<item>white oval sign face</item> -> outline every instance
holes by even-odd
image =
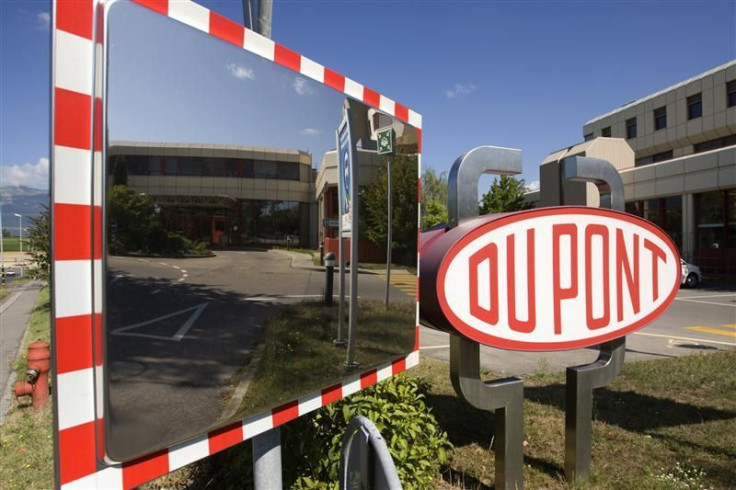
[[[512,214],[487,223],[467,234],[451,247],[441,263],[437,281],[439,302],[446,317],[465,336],[482,344],[509,349],[540,351],[573,349],[594,345],[626,335],[646,325],[663,313],[674,298],[679,288],[680,266],[679,254],[670,238],[660,229],[648,221],[626,213],[596,208],[558,207],[534,210]]]

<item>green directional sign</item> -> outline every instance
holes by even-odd
[[[389,154],[393,152],[393,131],[391,127],[379,130],[378,131],[377,137],[378,145],[378,154]]]

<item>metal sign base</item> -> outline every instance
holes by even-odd
[[[485,382],[480,379],[480,344],[455,334],[450,334],[450,363],[452,384],[459,396],[475,408],[494,411],[495,463],[495,489],[523,489],[523,381],[519,378],[513,377]]]
[[[592,364],[569,367],[566,372],[565,439],[565,475],[567,480],[571,482],[588,478],[590,471],[592,439],[592,420],[593,390],[609,385],[620,372],[625,356],[625,337],[601,344],[599,358]],[[565,199],[564,190],[566,181],[590,182],[596,185],[601,192],[610,191],[610,209],[625,211],[623,182],[616,168],[609,161],[595,158],[574,156],[564,159],[560,168],[561,190],[561,204],[573,204]]]
[[[625,355],[625,336],[601,345],[599,357],[594,363],[566,368],[565,428],[565,476],[568,481],[587,479],[590,472],[592,437],[592,424],[593,390],[606,386],[612,382],[619,373],[623,364]]]
[[[508,378],[485,382],[480,379],[480,345],[464,337],[450,334],[450,363],[452,384],[459,396],[477,409],[494,410],[495,464],[495,489],[523,489],[523,381],[518,378]],[[481,146],[468,151],[455,161],[449,175],[448,203],[450,228],[458,226],[461,222],[478,216],[479,208],[477,199],[479,178],[484,174],[519,174],[522,170],[521,150],[485,146]]]

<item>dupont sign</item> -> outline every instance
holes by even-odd
[[[660,229],[648,221],[629,214],[603,209],[579,207],[557,207],[477,218],[445,233],[435,231],[424,237],[422,247],[422,316],[432,325],[447,330],[452,330],[482,344],[515,350],[546,351],[586,347],[626,335],[646,325],[663,313],[673,299],[679,287],[680,269],[679,255],[670,238]]]

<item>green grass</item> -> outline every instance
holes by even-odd
[[[20,237],[2,237],[3,243],[3,248],[4,252],[15,252],[20,251]],[[23,242],[23,247],[24,251],[27,250],[28,242],[24,237]]]
[[[589,481],[578,483],[573,487],[598,489],[617,488],[652,489],[688,488],[736,488],[736,473],[733,466],[736,455],[736,351],[626,364],[621,374],[610,386],[595,393],[591,477]],[[427,401],[455,447],[454,457],[443,484],[456,488],[485,489],[494,484],[494,453],[489,449],[492,439],[492,415],[476,410],[459,400],[450,384],[448,365],[440,361],[423,358],[420,366],[410,372],[425,379],[433,386]],[[524,476],[526,488],[567,488],[564,476],[564,374],[543,373],[525,379],[525,461]]]
[[[0,431],[0,486],[4,489],[44,489],[53,487],[53,466],[52,415],[51,402],[42,410],[37,412],[31,408],[27,399],[20,407],[15,401]],[[21,347],[22,359],[16,366],[16,371],[22,373],[25,369],[25,354],[28,344],[38,339],[48,340],[50,336],[49,311],[49,290],[45,287],[39,294],[31,319],[31,324]]]
[[[286,402],[305,394],[310,390],[339,382],[352,374],[343,367],[346,356],[346,349],[335,347],[332,341],[336,336],[338,306],[326,307],[319,303],[301,303],[287,306],[266,320],[266,344],[259,366],[248,388],[248,393],[240,410],[254,413],[274,405],[275,399],[274,394],[278,393],[278,400]],[[414,344],[415,329],[414,328],[415,307],[413,303],[394,303],[387,310],[381,301],[360,300],[358,313],[360,320],[355,346],[355,358],[360,364],[361,370],[366,370],[388,362],[409,352]]]

